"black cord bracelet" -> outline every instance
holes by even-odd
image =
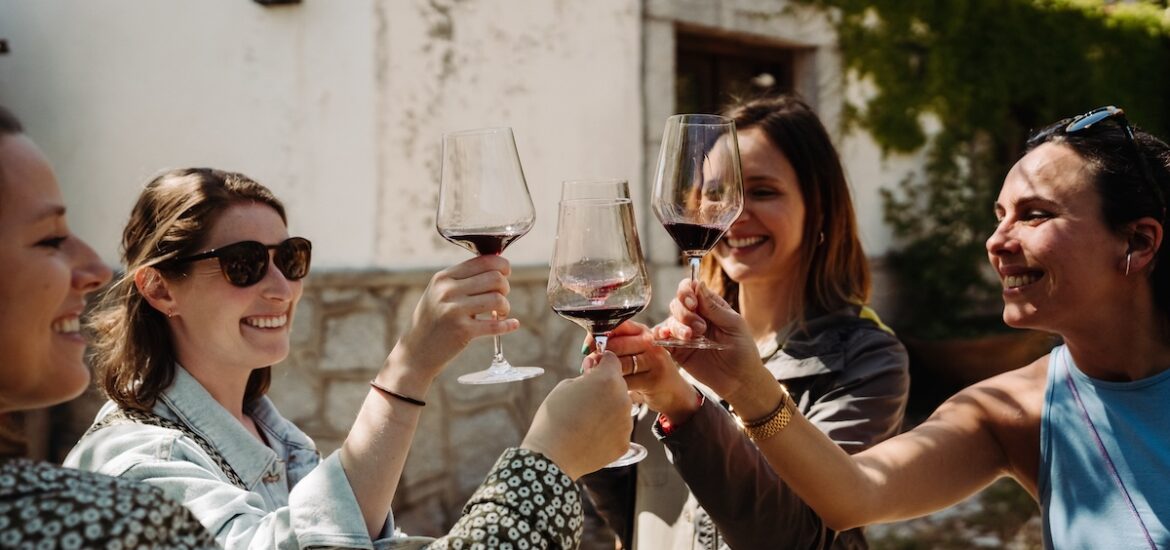
[[[410,404],[416,405],[421,407],[426,405],[425,401],[406,396],[391,390],[381,385],[372,379],[369,383],[371,387],[385,394]]]

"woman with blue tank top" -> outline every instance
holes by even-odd
[[[726,351],[672,351],[678,363],[728,401],[772,467],[834,530],[921,516],[959,502],[1000,477],[1012,476],[1039,502],[1042,512],[1046,548],[1170,548],[1170,425],[1161,414],[1170,397],[1170,261],[1165,250],[1166,195],[1170,194],[1170,145],[1129,125],[1121,109],[1105,107],[1051,125],[1031,136],[1025,154],[1009,172],[994,208],[999,222],[986,244],[989,260],[1003,286],[1004,320],[1009,326],[1058,333],[1065,343],[1031,364],[971,386],[952,397],[917,428],[850,457],[797,411],[792,398],[762,365],[745,323],[726,302],[705,287],[684,282],[671,305],[672,320],[657,330],[659,336],[700,334],[731,345]]]

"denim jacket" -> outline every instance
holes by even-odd
[[[160,417],[184,424],[213,445],[246,487],[240,489],[208,453],[192,438],[175,429],[135,423],[119,423],[87,434],[67,456],[65,465],[143,482],[162,488],[167,495],[185,504],[225,548],[295,548],[318,547],[376,548],[415,548],[434,542],[437,549],[456,542],[523,539],[536,548],[573,548],[581,533],[583,520],[579,496],[570,479],[550,461],[539,454],[514,448],[507,451],[465,508],[465,514],[449,536],[438,541],[396,533],[392,515],[388,515],[378,540],[371,541],[358,504],[336,452],[322,460],[312,440],[292,423],[281,416],[269,399],[263,396],[246,409],[269,444],[258,441],[183,368],[177,367],[174,383],[160,397],[152,412]],[[540,495],[540,506],[516,497],[512,488],[533,496]],[[98,421],[118,408],[110,401],[97,413]]]

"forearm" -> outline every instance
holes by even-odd
[[[519,540],[527,541],[532,548],[573,549],[579,545],[584,521],[579,493],[572,480],[549,459],[538,453],[524,449],[513,448],[505,451],[480,487],[465,506],[462,516],[449,533],[429,547],[433,550],[478,545],[494,548],[510,543],[515,548]]]
[[[767,548],[781,540],[786,547],[815,548],[827,546],[834,534],[811,508],[802,501],[776,474],[760,452],[739,430],[728,413],[716,404],[708,402],[685,424],[676,427],[662,440],[670,451],[675,468],[731,546],[735,548]]]
[[[876,500],[871,497],[877,485],[875,472],[867,471],[813,424],[796,411],[788,426],[775,435],[755,444],[766,461],[792,491],[818,515],[830,529],[839,531],[870,523],[879,518],[879,508],[871,505]],[[770,385],[755,385],[755,391],[736,396],[730,401],[743,419],[762,418],[774,410],[782,397],[783,388],[773,381]]]
[[[372,387],[366,397],[355,421],[341,448],[341,460],[371,537],[376,537],[381,530],[389,513],[421,415],[422,407],[392,396]],[[414,375],[396,349],[388,358],[385,366],[375,379],[378,384],[395,392],[417,399],[425,398],[432,379]]]

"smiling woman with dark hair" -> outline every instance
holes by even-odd
[[[6,269],[0,283],[0,414],[55,405],[78,396],[89,383],[89,372],[83,360],[86,342],[81,331],[80,317],[87,297],[110,279],[110,272],[93,250],[68,229],[63,198],[51,168],[37,147],[25,135],[17,118],[0,106],[0,263]],[[0,546],[11,548],[69,547],[78,548],[211,548],[217,545],[203,527],[182,505],[163,496],[162,490],[125,480],[20,459],[0,458]]]
[[[777,379],[791,387],[802,411],[840,447],[853,454],[896,434],[902,423],[909,383],[907,357],[901,343],[867,306],[871,276],[858,233],[850,190],[835,147],[815,111],[796,97],[786,95],[756,99],[731,106],[725,113],[735,121],[743,173],[744,209],[717,245],[702,259],[701,278],[746,318],[758,361],[764,361],[774,384]],[[647,327],[628,322],[613,333],[609,348],[619,355],[636,355],[641,368],[626,381],[659,416],[646,415],[637,434],[653,455],[636,467],[637,482],[618,487],[606,471],[584,478],[600,510],[622,538],[640,548],[684,548],[857,547],[866,544],[862,531],[833,532],[776,476],[747,436],[737,430],[733,416],[720,404],[723,394],[705,387],[701,397],[662,348],[653,345]]]
[[[754,354],[749,328],[725,301],[705,288],[683,284],[672,304],[676,325],[708,333],[732,346],[728,351],[675,355],[688,372],[719,391],[744,416],[771,428],[755,441],[774,469],[830,526],[845,528],[920,516],[956,503],[1002,476],[1011,476],[1035,498],[1041,507],[1045,548],[1170,548],[1170,424],[1164,419],[1170,392],[1170,268],[1164,231],[1170,175],[1170,145],[1130,126],[1121,109],[1106,107],[1048,126],[1029,140],[1027,152],[1010,170],[994,207],[998,224],[986,243],[989,261],[1002,281],[1003,319],[1009,326],[1057,333],[1065,343],[1031,364],[975,384],[944,402],[927,421],[910,431],[851,457],[842,452],[799,413],[785,388],[775,383]]]

